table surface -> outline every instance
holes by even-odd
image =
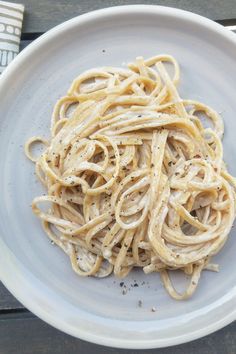
[[[126,353],[131,354],[138,352],[134,350],[122,350],[104,347],[93,344],[74,338],[55,329],[39,319],[26,309],[8,292],[4,286],[0,282],[0,354],[60,354],[89,353],[106,354],[122,354]],[[25,10],[21,47],[23,48],[45,31],[60,23],[77,15],[101,8],[118,5],[148,3],[175,7],[200,14],[219,22],[224,25],[236,25],[236,0],[196,0],[162,0],[152,1],[138,0],[134,1],[114,0],[24,0]],[[223,329],[201,339],[177,346],[161,349],[138,351],[141,354],[147,353],[166,354],[236,354],[236,323],[232,323]],[[24,1],[22,1],[14,0],[20,3]]]

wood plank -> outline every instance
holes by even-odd
[[[22,50],[29,45],[32,41],[33,40],[22,40],[20,43],[20,52]]]
[[[18,314],[2,315],[0,318],[0,354],[11,354],[15,353],[24,354],[79,354],[90,354],[94,353],[99,354],[138,354],[136,350],[122,350],[100,346],[76,339],[61,332],[48,325],[29,313],[24,314]],[[181,345],[162,349],[144,350],[138,351],[139,354],[190,354],[232,354],[236,352],[236,340],[235,336],[236,326],[235,322],[224,329],[202,339]]]
[[[4,311],[7,311],[15,309],[16,310],[24,308],[22,304],[17,300],[16,300],[14,296],[10,294],[10,293],[4,286],[0,281],[0,313]],[[1,354],[1,350],[0,353]]]
[[[23,28],[23,32],[43,32],[66,20],[78,15],[94,10],[111,6],[124,5],[128,4],[127,0],[68,0],[59,0],[55,1],[41,0],[36,1],[28,0],[14,0],[16,3],[25,3],[25,15]],[[210,18],[214,20],[219,20],[236,18],[236,4],[235,0],[229,0],[225,1],[215,0],[208,1],[202,0],[194,1],[196,0],[133,0],[131,4],[155,4],[174,7],[194,12]]]

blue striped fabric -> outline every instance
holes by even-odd
[[[24,5],[18,4],[2,1],[0,1],[0,74],[14,58],[18,54],[19,50],[19,46],[22,26],[24,9]]]

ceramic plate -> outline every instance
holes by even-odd
[[[32,213],[30,206],[32,199],[44,191],[34,176],[34,165],[24,157],[23,146],[26,140],[33,135],[48,136],[51,113],[56,100],[65,94],[72,80],[85,69],[106,65],[121,66],[141,55],[146,58],[161,53],[168,53],[176,57],[181,67],[180,93],[182,97],[196,99],[210,105],[223,115],[226,128],[224,139],[225,159],[229,166],[230,172],[236,175],[236,146],[235,141],[236,121],[235,117],[236,107],[235,91],[236,73],[236,36],[216,23],[194,14],[176,9],[154,6],[125,6],[96,11],[73,19],[54,28],[27,47],[14,61],[0,78],[0,171],[1,198],[0,213],[0,278],[9,290],[30,310],[48,323],[69,334],[93,342],[116,347],[133,348],[148,348],[168,346],[192,340],[212,332],[226,325],[236,318],[236,268],[234,264],[236,251],[235,231],[231,232],[228,242],[215,260],[221,266],[218,274],[205,271],[202,275],[197,291],[190,300],[181,302],[171,299],[163,288],[158,274],[144,275],[142,271],[134,271],[124,281],[128,290],[124,295],[119,281],[112,276],[106,279],[86,278],[79,277],[72,271],[68,257],[59,249],[51,244],[43,232],[39,221]],[[186,280],[178,274],[173,278],[179,290],[183,287]],[[137,305],[142,300],[142,307]]]

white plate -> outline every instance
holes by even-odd
[[[235,257],[236,251],[235,232],[232,232],[226,245],[216,260],[220,265],[220,274],[204,272],[197,291],[189,301],[177,302],[169,297],[162,286],[158,274],[146,276],[141,272],[135,271],[124,281],[130,289],[126,295],[122,295],[119,281],[111,277],[106,279],[80,278],[72,271],[68,258],[59,249],[51,245],[41,228],[40,221],[33,216],[30,206],[32,198],[43,191],[34,174],[33,165],[24,157],[23,146],[28,137],[38,134],[47,135],[53,106],[57,99],[65,93],[73,78],[86,69],[104,65],[121,65],[140,55],[147,57],[160,53],[174,54],[181,66],[181,77],[180,92],[183,97],[201,100],[222,113],[226,127],[224,142],[226,160],[232,173],[236,174],[235,154],[236,108],[235,90],[236,74],[236,36],[209,20],[194,14],[175,9],[155,6],[128,6],[101,10],[75,18],[53,29],[34,42],[18,56],[1,77],[0,84],[1,110],[0,133],[0,176],[1,194],[0,217],[0,277],[9,290],[29,309],[48,323],[70,334],[92,342],[118,347],[133,348],[149,348],[173,345],[195,339],[219,329],[236,318],[236,278]],[[176,275],[179,287],[183,285],[182,278]],[[136,279],[140,287],[131,287]],[[138,300],[143,300],[143,307],[138,307]],[[151,312],[153,305],[158,311]]]

